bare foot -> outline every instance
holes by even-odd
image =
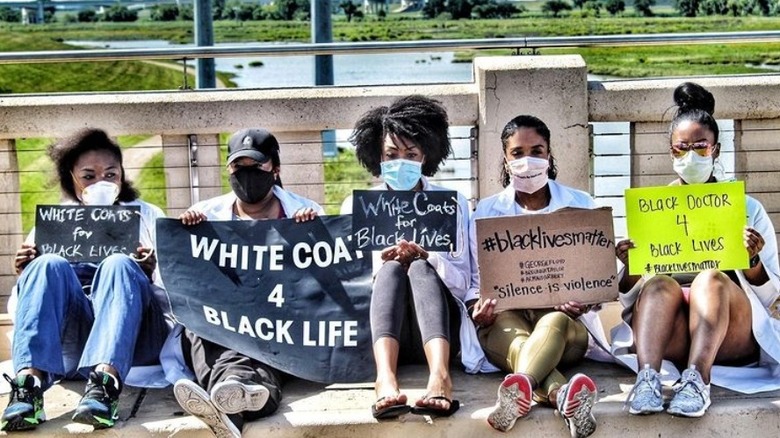
[[[377,396],[377,400],[374,407],[378,410],[381,410],[394,405],[403,405],[407,404],[408,399],[405,394],[400,393],[397,382],[393,377],[389,379],[377,380],[375,384],[375,391]]]
[[[430,374],[426,395],[423,398],[416,400],[415,405],[419,407],[426,407],[432,409],[446,411],[450,409],[452,397],[452,383],[449,374],[444,375],[434,374]]]

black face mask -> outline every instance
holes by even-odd
[[[262,170],[256,167],[242,167],[229,176],[229,180],[231,188],[238,198],[244,202],[251,204],[256,203],[264,199],[275,183],[274,173]]]

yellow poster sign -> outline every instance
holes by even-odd
[[[744,181],[626,189],[625,195],[628,235],[633,241],[636,247],[629,252],[629,273],[633,275],[650,274],[699,272],[708,269],[728,270],[733,269],[745,269],[749,267],[748,254],[743,243],[743,230],[746,224],[746,202]]]

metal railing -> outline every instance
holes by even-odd
[[[0,64],[43,63],[66,62],[165,59],[189,59],[249,56],[290,56],[313,55],[369,54],[396,52],[446,51],[459,50],[510,49],[518,52],[529,49],[579,47],[600,47],[644,45],[780,42],[780,31],[754,31],[747,32],[670,33],[650,34],[504,38],[383,42],[272,44],[242,45],[226,45],[206,47],[187,47],[144,49],[106,49],[12,52],[0,53]]]

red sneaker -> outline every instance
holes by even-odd
[[[505,432],[510,430],[518,419],[526,416],[530,410],[532,398],[532,387],[530,379],[525,374],[511,374],[506,376],[504,380],[500,385],[497,392],[498,397],[495,409],[488,417],[487,421],[494,429]]]
[[[592,413],[592,407],[596,402],[597,392],[597,388],[592,379],[585,375],[580,373],[573,376],[568,383],[562,386],[559,390],[557,396],[557,401],[558,409],[566,424],[570,431],[572,438],[585,438],[592,434],[596,428],[596,420]]]

